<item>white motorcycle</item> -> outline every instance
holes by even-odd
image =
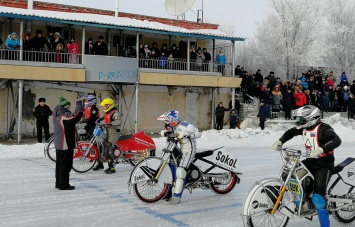
[[[132,187],[135,194],[139,200],[148,203],[156,202],[166,197],[174,183],[176,178],[175,171],[182,153],[178,145],[178,139],[173,137],[168,137],[166,146],[162,153],[161,157],[149,157],[138,163],[132,171],[128,182],[130,194]],[[196,153],[195,158],[187,170],[186,182],[184,188],[188,190],[192,194],[192,189],[199,188],[206,189],[210,189],[218,194],[226,194],[230,192],[241,179],[237,175],[241,175],[235,154],[229,153],[222,147],[217,149]]]
[[[314,177],[306,167],[299,159],[303,156],[307,157],[308,153],[303,153],[299,150],[285,148],[281,153],[284,163],[279,178],[268,178],[258,181],[251,189],[244,202],[243,211],[243,221],[245,226],[278,226],[286,226],[290,218],[296,216],[312,220],[313,216],[317,215],[316,209],[313,205],[311,200]],[[334,168],[333,174],[328,185],[326,197],[327,203],[327,211],[339,222],[343,224],[351,224],[355,219],[355,158],[348,158]]]

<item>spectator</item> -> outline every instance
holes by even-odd
[[[269,77],[269,81],[270,81],[268,85],[268,88],[271,90],[273,90],[274,86],[275,86],[277,81],[274,75],[274,73],[275,72],[271,71],[268,77]]]
[[[156,51],[155,52],[157,56],[157,57],[161,56],[161,54],[159,48],[157,46],[157,42],[153,42],[152,45],[151,50],[150,48],[151,53],[152,51]]]
[[[353,83],[350,87],[350,91],[354,96],[355,94],[355,80],[353,80]]]
[[[261,98],[259,99],[262,99],[267,109],[268,107],[268,113],[266,117],[267,118],[272,118],[272,110],[273,98],[272,93],[271,93],[269,88],[268,87],[268,80],[266,79],[263,81],[265,82],[262,87],[261,90]]]
[[[204,62],[203,71],[209,71],[209,63],[212,59],[211,54],[207,52],[207,49],[205,48],[203,48],[203,54],[205,58]]]
[[[190,49],[190,69],[191,71],[195,71],[195,66],[196,68],[195,61],[197,57],[197,54],[195,50],[195,46],[193,44]]]
[[[260,99],[259,109],[257,117],[259,117],[259,119],[261,130],[264,130],[265,126],[265,121],[267,120],[269,113],[268,114],[269,110],[269,109],[265,104],[263,99]]]
[[[66,47],[68,51],[69,55],[69,63],[74,64],[78,64],[78,59],[79,49],[78,45],[75,41],[74,37],[72,37],[70,41],[67,45]]]
[[[94,45],[93,40],[90,36],[90,38],[88,38],[88,40],[85,44],[85,54],[89,55],[93,55],[95,54],[94,49]]]
[[[55,172],[56,180],[55,187],[61,190],[72,190],[76,187],[69,185],[69,174],[71,170],[73,162],[73,151],[76,143],[75,136],[76,133],[75,124],[80,121],[83,114],[83,106],[82,101],[76,101],[76,108],[74,114],[69,110],[70,106],[70,102],[61,96],[59,99],[59,105],[54,108],[53,114],[54,136],[54,140],[56,151],[56,168]]]
[[[152,52],[151,50],[150,59],[151,59],[149,65],[150,68],[157,68],[157,61],[159,58],[159,56],[157,55],[155,50],[153,50]]]
[[[343,89],[343,106],[342,110],[343,112],[347,112],[348,102],[348,98],[349,100],[350,93],[348,89],[348,86],[344,86]]]
[[[238,97],[239,96],[235,95],[234,100],[234,108],[233,108],[232,104],[232,100],[230,100],[229,105],[229,110],[235,109],[236,111],[237,109],[237,114],[241,113],[240,112],[240,100],[239,102]]]
[[[345,72],[342,72],[342,76],[341,74],[340,79],[341,82],[345,80],[348,81],[348,78]]]
[[[159,62],[158,60],[159,68],[164,69],[168,68],[167,67],[167,55],[166,57],[164,52],[161,52],[161,56],[158,56]]]
[[[221,73],[223,77],[225,69],[225,64],[227,63],[227,59],[221,48],[219,51],[219,53],[216,58],[217,67],[217,71]]]
[[[309,90],[307,89],[308,90],[304,90],[304,93],[306,97],[306,104],[304,105],[310,105],[311,103],[311,99],[310,94],[311,94]]]
[[[196,69],[197,71],[201,71],[203,70],[203,66],[205,58],[204,54],[203,54],[201,49],[199,48],[197,52],[196,59],[195,58],[196,65]]]
[[[327,82],[328,89],[330,87],[334,87],[334,81],[329,77],[328,77],[326,82]]]
[[[311,69],[310,71],[309,69],[305,75],[305,78],[308,79],[311,77],[312,77]]]
[[[239,118],[236,110],[234,109],[230,110],[229,118],[230,128],[231,129],[235,129],[237,127],[237,123]]]
[[[332,86],[329,86],[328,90],[329,94],[329,110],[331,111],[335,111],[334,108],[335,94]]]
[[[25,32],[23,36],[23,43],[24,59],[26,61],[30,61],[32,60],[31,53],[28,51],[31,51],[33,49],[33,45],[30,33],[29,32]]]
[[[335,90],[335,98],[336,112],[341,112],[343,108],[344,102],[344,97],[341,86],[339,85],[338,84]]]
[[[311,105],[313,105],[317,107],[321,106],[320,105],[320,97],[319,93],[320,94],[318,90],[313,90],[312,94],[311,95]]]
[[[8,56],[7,59],[12,60],[19,60],[18,55],[18,53],[14,51],[20,47],[20,42],[17,36],[16,32],[11,33],[13,34],[9,34],[5,42],[6,49],[9,50],[6,52]]]
[[[280,90],[279,91],[279,86],[277,85],[272,92],[273,99],[272,110],[272,118],[278,118],[278,112],[280,112],[280,106],[282,98],[282,94]]]
[[[56,52],[57,53],[62,53],[64,49],[65,44],[63,39],[62,39],[60,34],[59,32],[55,32],[54,36],[52,40],[51,45]]]
[[[284,106],[283,104],[285,114],[285,118],[286,120],[290,120],[291,118],[291,113],[294,106],[294,98],[292,92],[291,87],[288,87],[288,88],[285,93],[283,97],[284,101]]]
[[[45,141],[49,141],[48,140],[50,136],[49,131],[49,121],[48,123],[49,116],[53,115],[52,114],[52,110],[51,112],[50,107],[45,104],[46,101],[45,98],[39,98],[38,102],[40,103],[33,109],[33,115],[36,119],[37,133],[37,137],[38,143],[42,143],[42,128],[43,128],[45,136]]]
[[[179,58],[180,58],[180,52],[177,48],[176,44],[172,44],[172,46],[170,50],[170,55],[171,53],[174,59]]]
[[[256,82],[264,83],[263,82],[264,78],[263,80],[263,74],[262,76],[261,71],[262,70],[258,69],[255,75],[254,80]]]
[[[332,81],[333,79],[334,84],[336,81],[336,79],[333,73],[333,71],[330,71],[328,78],[329,77]],[[333,85],[333,87],[334,87],[334,86]]]
[[[243,71],[240,67],[240,65],[237,65],[235,69],[235,76],[240,77],[244,76],[243,75]],[[264,81],[259,82],[261,83]]]
[[[36,32],[36,36],[32,38],[33,44],[33,48],[34,46],[35,51],[44,51],[44,46],[46,45],[49,50],[51,46],[50,44],[44,36],[43,37],[42,30],[37,30]],[[43,55],[38,55],[41,56]]]
[[[3,41],[0,37],[0,47],[3,43]]]
[[[353,94],[350,94],[348,101],[348,119],[355,119],[355,99]]]
[[[323,112],[329,112],[329,105],[330,101],[329,96],[329,92],[325,92],[325,95],[322,95],[321,97],[320,110]]]
[[[297,109],[304,106],[305,104],[306,106],[307,99],[306,101],[306,96],[299,87],[295,87],[294,100],[295,98],[295,109]]]
[[[167,44],[162,44],[162,47],[160,51],[160,56],[168,57],[169,55],[169,50],[167,48]]]
[[[216,129],[219,130],[223,129],[224,119],[224,114],[225,114],[224,112],[229,110],[224,107],[222,102],[220,102],[216,108],[216,114],[215,112],[216,118]]]
[[[104,38],[101,34],[98,38],[98,42],[97,40],[94,44],[94,51],[95,55],[107,55],[108,53],[108,48],[105,42],[104,43]]]

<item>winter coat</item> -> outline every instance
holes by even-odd
[[[259,117],[260,122],[261,121],[265,121],[269,114],[269,108],[265,105],[263,105],[259,107],[259,111],[257,117]]]
[[[288,109],[292,109],[294,105],[294,98],[292,93],[286,92],[285,93],[283,98],[284,100],[284,107]]]
[[[85,45],[85,54],[90,55],[94,55],[94,47],[93,44],[95,43],[92,43],[92,47],[90,47],[90,43],[88,42],[86,42]]]
[[[223,65],[227,63],[227,60],[225,55],[223,53],[222,55],[218,54],[216,58],[217,65],[218,64],[222,64]]]
[[[340,81],[343,82],[344,80],[348,81],[348,79],[346,75],[341,75],[340,77]]]
[[[256,73],[254,77],[254,82],[257,83],[255,82],[260,82],[261,85],[263,82],[263,78],[262,74],[258,73]]]
[[[59,38],[56,42],[56,40],[54,37],[51,41],[51,45],[54,51],[61,52],[63,51],[63,48],[65,45],[64,40],[61,38]],[[61,47],[62,49],[60,49]]]
[[[231,125],[235,125],[238,121],[239,117],[237,113],[230,113],[229,116],[229,121]]]
[[[68,51],[68,53],[78,54],[79,52],[79,48],[77,43],[76,42],[70,43],[72,44],[68,43],[66,47]]]
[[[273,105],[280,105],[281,103],[282,97],[282,93],[279,91],[274,91],[276,90],[272,91],[273,99]]]
[[[20,40],[19,42],[18,38],[14,39],[12,39],[12,35],[10,34],[7,38],[5,42],[5,45],[8,50],[15,50],[20,47]]]
[[[107,55],[108,53],[108,48],[105,42],[103,42],[99,43],[98,41],[94,43],[94,49],[95,55]]]
[[[37,36],[36,36],[32,38],[33,48],[34,48],[36,52],[37,51],[43,50],[46,44],[49,49],[51,45],[50,44],[45,37],[41,36],[40,38]]]
[[[31,38],[28,40],[24,39],[23,42],[23,50],[26,51],[30,51],[33,47],[33,43]]]
[[[207,63],[212,60],[211,54],[207,52],[203,52],[203,53],[205,57],[205,62],[207,62]]]
[[[202,65],[204,62],[205,58],[204,54],[200,53],[202,54],[197,54],[196,60],[194,61],[196,61],[196,65],[198,66],[202,66]]]
[[[234,101],[234,107],[237,112],[238,115],[240,112],[240,101],[236,99]],[[232,99],[229,103],[229,110],[232,110]]]
[[[241,77],[243,75],[243,71],[240,69],[235,68],[235,76],[237,76]],[[259,82],[261,83],[264,81]]]
[[[215,115],[216,113],[216,118],[223,119],[225,114],[226,113],[224,112],[229,110],[227,109],[223,106],[222,107],[218,106],[216,107],[216,111]]]
[[[306,95],[302,92],[297,92],[299,93],[294,93],[295,105],[295,106],[300,107],[301,107],[307,104]]]
[[[170,51],[170,54],[168,55],[172,54],[174,58],[180,58],[180,51],[175,48],[174,50],[173,47]]]
[[[59,105],[54,108],[53,114],[54,137],[55,146],[56,150],[69,150],[75,148],[76,138],[76,131],[75,124],[79,122],[83,115],[83,105],[77,105],[74,114],[67,109]]]
[[[53,115],[52,114],[52,111],[51,111],[49,106],[45,105],[44,106],[38,105],[33,109],[33,116],[38,120],[36,121],[48,120],[49,116]]]

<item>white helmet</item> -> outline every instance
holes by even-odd
[[[297,129],[308,128],[318,124],[321,120],[321,114],[320,109],[315,106],[311,105],[307,105],[292,111],[292,117],[296,117],[297,122],[296,123],[296,127]]]

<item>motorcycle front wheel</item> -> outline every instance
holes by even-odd
[[[133,190],[137,198],[142,201],[148,203],[153,203],[158,201],[164,197],[168,192],[171,187],[172,183],[172,174],[169,165],[166,165],[164,169],[160,172],[162,173],[157,181],[155,178],[161,167],[162,162],[160,158],[156,157],[148,157],[148,158],[139,162],[136,166],[132,171],[131,177],[131,181],[134,181],[133,186]]]
[[[230,192],[235,186],[237,182],[237,176],[235,173],[227,172],[223,174],[223,177],[215,177],[210,185],[211,185],[211,189],[218,194],[226,194]]]
[[[49,157],[49,159],[55,162],[56,160],[56,151],[54,141],[54,135],[52,135],[46,142],[44,149],[45,154]]]

